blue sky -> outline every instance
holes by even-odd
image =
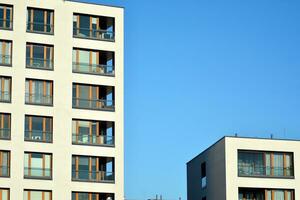
[[[125,137],[126,141],[125,190],[127,199],[142,200],[161,193],[168,200],[178,199],[179,195],[186,200],[186,184],[185,163],[218,139],[224,135],[232,135],[268,137],[271,133],[278,138],[300,138],[300,55],[300,0],[294,0],[172,0],[153,0],[149,1],[135,0],[96,0],[92,2],[125,6],[126,45],[125,78]]]

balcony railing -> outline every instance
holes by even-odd
[[[9,177],[10,175],[10,167],[6,166],[0,166],[0,177]]]
[[[103,30],[98,30],[86,28],[73,28],[73,36],[83,38],[88,38],[100,40],[113,41],[115,40],[115,33],[113,31]]]
[[[98,99],[92,100],[94,99],[87,99],[77,98],[73,98],[73,108],[91,109],[96,110],[100,110],[113,111],[115,110],[114,101],[110,100]]]
[[[99,75],[114,76],[115,72],[114,71],[114,66],[104,65],[93,64],[83,63],[79,63],[73,62],[73,72],[82,73],[92,74]]]
[[[29,167],[24,167],[24,177],[27,178],[34,178],[51,179],[52,177],[52,170],[50,169],[34,167],[27,168]]]
[[[25,133],[25,141],[30,141],[41,142],[45,142],[49,143],[52,142],[52,132],[47,131],[35,130],[31,130],[33,131],[26,130]]]
[[[11,129],[9,128],[0,128],[0,139],[10,139]]]
[[[29,32],[42,33],[53,34],[54,32],[54,28],[53,24],[47,24],[36,22],[28,22],[27,25],[27,31]]]
[[[97,171],[91,171],[93,172],[86,170],[81,170],[75,171],[77,170],[72,170],[72,180],[75,181],[83,181],[100,182],[114,182],[114,174],[113,172]]]
[[[113,146],[114,144],[114,137],[112,136],[101,135],[97,136],[96,135],[78,134],[72,134],[72,140],[73,144],[93,145],[100,145]]]
[[[53,61],[49,59],[33,58],[31,58],[27,57],[26,60],[26,67],[28,68],[41,69],[45,69],[49,70],[53,69]]]
[[[11,93],[6,91],[0,91],[0,102],[10,102],[11,100]]]
[[[239,164],[238,169],[239,176],[258,176],[277,177],[293,177],[293,168],[289,167],[270,167],[255,165]]]
[[[11,65],[11,55],[0,54],[0,65]]]
[[[25,103],[31,104],[44,105],[53,105],[53,97],[49,95],[33,94],[26,93],[25,96]]]
[[[12,20],[5,19],[5,20],[2,18],[0,18],[0,28],[3,29],[8,29],[8,30],[12,29]]]

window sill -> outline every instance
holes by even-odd
[[[245,178],[263,178],[278,179],[295,179],[295,177],[293,176],[268,176],[252,175],[238,175],[238,177]]]

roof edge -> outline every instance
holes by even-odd
[[[119,6],[106,4],[96,3],[90,2],[86,2],[83,0],[63,0],[66,1],[77,3],[88,4],[102,6],[108,7],[119,8],[124,10],[126,8],[123,6]]]

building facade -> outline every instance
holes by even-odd
[[[298,158],[300,154],[300,141],[290,140],[269,139],[230,137],[224,137],[187,163],[187,182],[188,200],[257,200],[293,200],[298,199],[300,191],[300,171],[296,169],[300,168],[300,160]]]
[[[0,200],[119,200],[124,199],[124,172],[123,129],[124,123],[123,112],[123,20],[124,12],[123,8],[62,0],[0,0]]]

